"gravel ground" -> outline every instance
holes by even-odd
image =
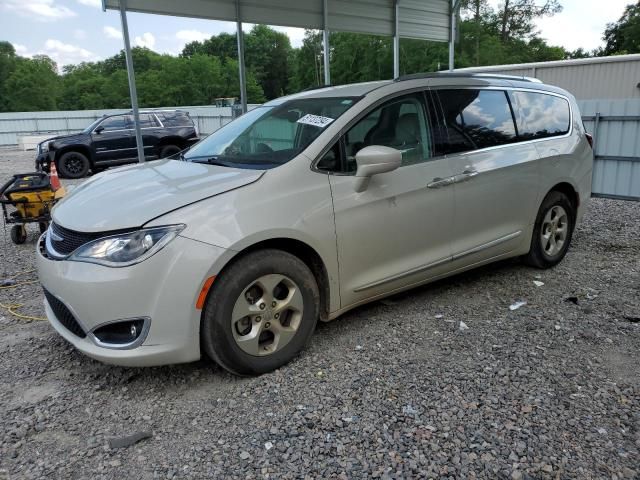
[[[511,260],[458,276],[356,310],[331,323],[320,325],[308,349],[296,360],[272,374],[240,380],[205,361],[187,365],[146,369],[128,369],[104,365],[82,356],[55,334],[45,321],[24,322],[0,309],[0,410],[0,478],[407,478],[602,479],[640,478],[640,204],[594,199],[565,261],[550,271],[536,271]],[[33,272],[16,278],[16,273],[33,268],[35,230],[25,246],[0,243],[0,278],[35,280]],[[41,292],[36,283],[0,291],[0,303],[23,303],[20,313],[42,316]],[[0,181],[13,172],[31,170],[33,155],[0,150]],[[140,432],[152,435],[127,448],[111,448],[108,440]],[[521,299],[528,304],[512,312],[509,305]]]

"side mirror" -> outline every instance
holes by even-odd
[[[373,145],[361,149],[356,155],[357,170],[355,175],[356,181],[354,188],[356,192],[360,193],[366,190],[369,184],[370,178],[375,175],[392,171],[400,167],[401,163],[402,155],[400,151],[393,148],[384,146]]]
[[[102,126],[98,126],[94,131],[94,133],[99,134],[101,134],[102,130],[103,132],[105,128]]]

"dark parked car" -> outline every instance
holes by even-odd
[[[49,170],[50,162],[54,161],[60,175],[66,178],[80,178],[86,176],[90,170],[95,173],[107,167],[137,162],[137,152],[133,118],[132,113],[107,115],[97,120],[79,133],[50,138],[37,146],[36,168],[40,167],[45,171]],[[199,141],[197,128],[187,112],[175,110],[140,111],[140,119],[146,160],[151,160],[171,156]]]

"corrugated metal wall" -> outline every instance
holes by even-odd
[[[474,72],[504,74],[539,78],[545,83],[558,86],[569,91],[579,100],[602,99],[623,99],[640,98],[640,54],[590,59],[545,62],[517,65],[482,67],[478,67],[456,70],[462,72]]]
[[[0,113],[0,146],[18,145],[17,136],[35,134],[47,134],[56,135],[80,131],[98,118],[106,114],[122,113],[127,110],[107,110],[56,111],[48,112],[20,112]],[[194,107],[171,107],[171,109],[178,109],[188,111],[202,134],[209,134],[229,122],[232,118],[232,112],[230,107]]]
[[[595,158],[592,187],[595,196],[640,200],[640,98],[629,100],[587,100],[579,102],[585,126],[589,132],[593,132],[595,144]]]

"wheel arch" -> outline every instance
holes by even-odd
[[[62,155],[69,152],[78,152],[86,156],[89,162],[91,168],[94,166],[94,161],[93,156],[89,147],[85,145],[78,144],[72,145],[64,146],[56,150],[55,157],[56,166],[58,167],[58,163]]]
[[[328,270],[320,254],[312,247],[308,244],[300,240],[287,237],[279,237],[259,241],[243,248],[235,253],[225,264],[218,275],[223,275],[224,270],[241,258],[247,254],[258,250],[267,249],[277,249],[292,254],[301,260],[308,266],[317,282],[320,293],[320,321],[327,321],[329,318],[331,289]]]
[[[186,145],[185,139],[179,136],[175,135],[171,135],[169,136],[161,137],[157,143],[158,153],[159,155],[160,150],[164,147],[168,145],[175,145],[180,148],[184,149]]]
[[[576,214],[580,205],[580,197],[578,192],[576,188],[571,184],[567,182],[561,182],[554,185],[547,193],[545,197],[553,191],[557,191],[566,195],[569,199],[573,206]]]

